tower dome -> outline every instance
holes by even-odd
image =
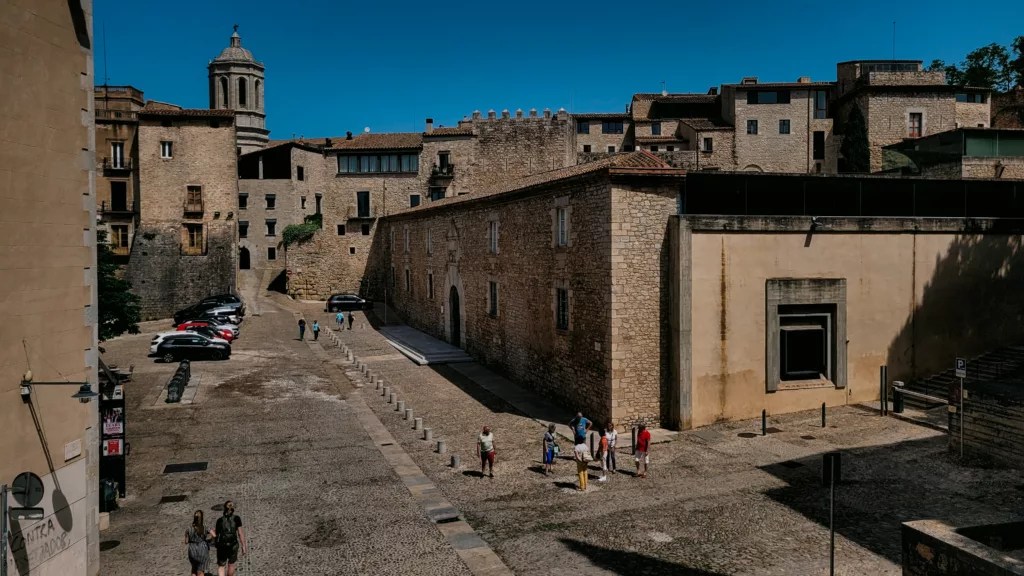
[[[236,118],[236,140],[239,153],[245,153],[264,148],[269,140],[269,131],[265,129],[264,97],[264,66],[254,58],[250,51],[242,47],[242,40],[236,24],[228,46],[224,48],[218,57],[210,61],[208,68],[209,72],[210,109],[234,109]]]

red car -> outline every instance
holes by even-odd
[[[227,329],[219,329],[215,326],[211,326],[210,323],[201,321],[188,321],[178,325],[177,331],[186,331],[192,328],[208,328],[216,333],[217,335],[230,343],[234,338],[232,331]]]

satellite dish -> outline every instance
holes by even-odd
[[[370,132],[370,128],[369,127],[365,127],[364,130],[365,133],[369,133]]]

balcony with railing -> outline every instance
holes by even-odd
[[[103,215],[114,216],[128,216],[136,214],[136,208],[133,202],[115,202],[101,201],[98,212]]]
[[[134,122],[138,121],[138,112],[131,110],[109,109],[96,109],[96,120],[104,120]]]
[[[431,179],[434,180],[454,179],[455,171],[455,165],[452,163],[448,163],[440,166],[434,164],[431,169]]]
[[[108,172],[119,171],[129,171],[133,170],[133,162],[131,157],[103,157],[102,164],[103,170]]]
[[[204,207],[202,199],[189,199],[184,202],[183,210],[185,214],[194,215],[201,215],[204,211]]]

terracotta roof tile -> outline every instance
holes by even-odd
[[[572,118],[579,119],[629,119],[631,114],[623,112],[625,113],[578,113],[572,114]]]
[[[674,169],[656,156],[646,151],[636,151],[617,155],[591,162],[552,170],[521,178],[481,191],[454,197],[449,197],[424,203],[418,206],[399,211],[395,215],[403,215],[433,208],[442,207],[478,199],[522,190],[590,173],[613,168],[642,170],[649,169],[653,171],[671,170],[675,173],[683,173]]]
[[[438,127],[433,129],[432,132],[423,134],[424,137],[437,136],[447,136],[470,135],[474,134],[471,127]]]
[[[640,136],[635,138],[636,143],[663,143],[667,142],[671,143],[678,142],[687,142],[684,138],[673,136]]]
[[[722,118],[684,118],[679,121],[697,131],[726,130],[732,130],[733,126],[729,124]]]
[[[804,87],[828,87],[835,86],[836,82],[824,81],[816,81],[814,82],[774,82],[751,84],[744,84],[740,83],[732,84],[723,84],[726,86],[735,88],[739,90],[754,90],[763,88],[767,89],[778,88],[785,88],[798,89]]]
[[[353,136],[351,140],[344,138],[332,139],[332,145],[328,150],[383,150],[418,149],[422,147],[422,133],[366,133]]]
[[[661,93],[637,93],[633,95],[633,100],[662,102],[671,103],[689,103],[700,104],[715,103],[717,96],[712,94],[698,93],[671,93],[664,95]]]

